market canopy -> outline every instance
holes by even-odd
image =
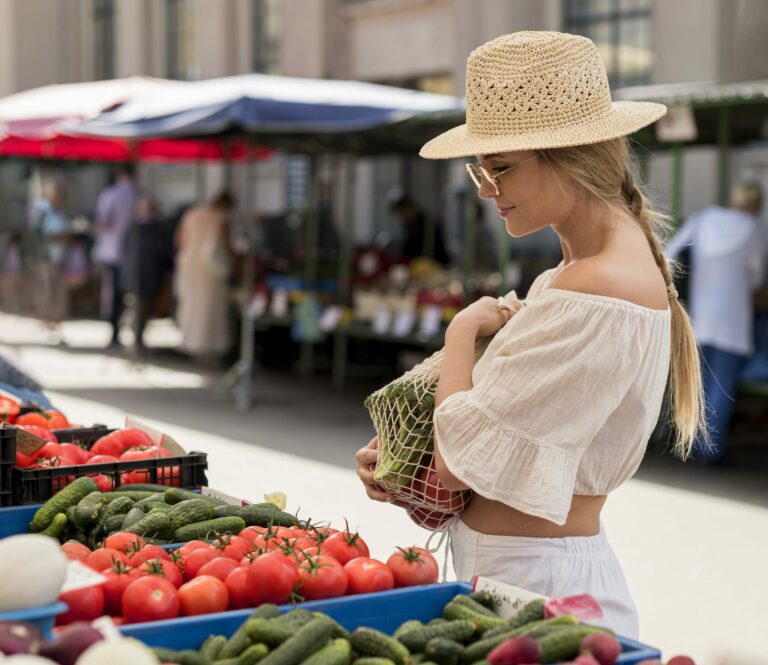
[[[171,160],[221,159],[227,157],[234,159],[257,158],[268,152],[264,150],[248,153],[244,143],[223,142],[215,140],[152,140],[132,141],[120,138],[74,136],[67,132],[65,126],[97,116],[103,112],[115,109],[137,96],[161,90],[171,90],[184,84],[175,81],[137,76],[122,79],[46,86],[22,92],[0,99],[0,156],[61,159],[78,159],[116,161],[141,160]]]
[[[411,149],[425,140],[425,130],[435,133],[455,124],[463,114],[462,101],[455,97],[409,90],[356,81],[342,81],[249,74],[179,84],[172,90],[156,90],[140,95],[118,108],[86,121],[68,125],[68,131],[94,137],[126,138],[224,136],[256,135],[260,143],[268,143],[288,149],[310,152],[318,150],[362,151],[367,138],[366,152],[373,153],[396,149]]]

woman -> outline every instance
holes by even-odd
[[[176,283],[178,300],[178,322],[182,332],[181,348],[202,363],[210,364],[229,350],[230,341],[227,285],[230,257],[228,214],[233,206],[232,196],[227,192],[221,192],[208,203],[191,209],[183,217],[176,235],[177,257]]]
[[[602,604],[605,624],[632,638],[639,634],[636,611],[619,564],[599,520],[607,495],[636,472],[659,414],[667,380],[678,455],[686,458],[703,421],[697,350],[688,317],[677,299],[658,235],[662,225],[633,178],[626,136],[664,115],[665,107],[654,103],[612,103],[605,70],[594,44],[584,37],[548,32],[521,32],[487,42],[469,56],[467,74],[467,124],[444,133],[424,146],[420,154],[430,159],[475,155],[478,163],[467,166],[482,198],[492,198],[510,236],[521,237],[549,226],[559,235],[564,260],[535,279],[525,303],[484,298],[458,313],[446,332],[445,357],[436,395],[435,460],[440,481],[449,489],[473,489],[473,499],[449,529],[457,578],[482,575],[553,597],[589,592]],[[358,472],[371,499],[393,500],[373,482],[377,440],[358,452]],[[477,336],[496,335],[475,367],[473,354]]]

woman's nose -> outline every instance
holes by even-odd
[[[483,175],[480,188],[478,190],[478,194],[480,198],[487,199],[492,198],[498,195],[495,187],[493,183],[491,182]]]

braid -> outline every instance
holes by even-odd
[[[706,444],[709,440],[707,430],[698,351],[690,318],[678,299],[673,280],[673,273],[668,260],[664,253],[657,229],[661,232],[666,225],[662,216],[649,209],[646,196],[636,184],[631,167],[628,163],[621,184],[621,195],[627,207],[644,232],[655,260],[666,284],[672,316],[672,339],[668,395],[672,424],[675,430],[674,449],[683,460],[689,456],[696,438],[701,436]]]

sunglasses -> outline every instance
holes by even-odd
[[[502,176],[518,168],[527,162],[532,160],[542,153],[536,153],[535,155],[503,170],[497,174],[493,174],[479,164],[471,163],[466,163],[466,170],[479,190],[482,186],[485,179],[493,186],[496,196],[500,196],[499,184],[498,180]]]

